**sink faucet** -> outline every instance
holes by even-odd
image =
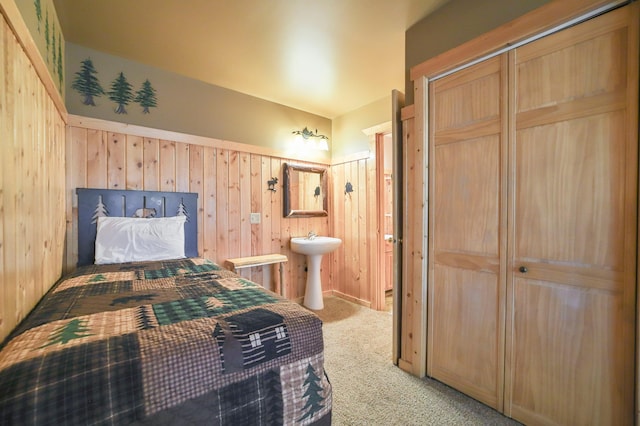
[[[317,236],[317,235],[314,231],[310,231],[308,234],[307,239],[312,240],[314,240]]]

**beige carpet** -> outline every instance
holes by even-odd
[[[391,363],[392,316],[390,312],[377,312],[335,297],[325,298],[325,309],[315,312],[324,320],[325,350],[325,367],[333,389],[333,424],[338,426],[345,425],[519,425],[490,408],[434,380],[417,378],[402,371]]]

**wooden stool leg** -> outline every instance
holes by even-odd
[[[282,262],[278,264],[280,272],[280,294],[284,297],[286,298],[285,286],[284,277],[284,265]]]

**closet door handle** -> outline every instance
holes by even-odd
[[[525,266],[521,266],[520,265],[519,270],[522,273],[526,273],[528,272],[528,268]]]

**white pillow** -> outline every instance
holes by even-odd
[[[174,217],[150,218],[104,217],[98,217],[95,247],[95,264],[103,264],[185,258],[185,251],[184,224],[187,216],[176,216]]]

